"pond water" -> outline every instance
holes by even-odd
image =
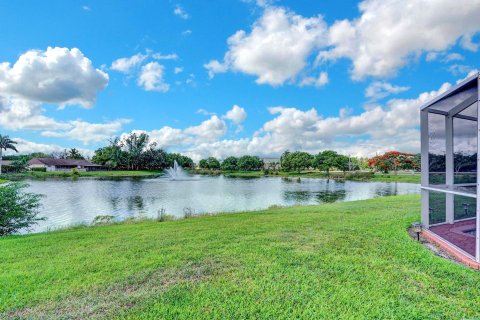
[[[156,218],[163,208],[166,214],[183,217],[185,212],[206,213],[229,212],[262,209],[275,205],[284,206],[329,203],[341,201],[349,201],[394,195],[415,194],[420,192],[419,185],[404,183],[338,181],[322,179],[265,177],[250,179],[219,176],[195,176],[188,180],[180,181],[172,181],[167,178],[106,180],[89,178],[65,179],[28,180],[28,191],[44,195],[39,215],[48,218],[34,228],[33,232],[45,231],[82,223],[91,223],[97,215],[112,215],[117,220],[133,217],[145,217]]]

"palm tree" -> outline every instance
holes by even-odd
[[[66,154],[66,158],[68,159],[83,160],[85,159],[81,153],[75,148],[71,148]]]
[[[10,139],[9,136],[4,136],[0,135],[0,174],[1,176],[2,168],[2,153],[4,149],[5,151],[9,149],[14,150],[15,152],[19,152],[18,151],[15,146],[16,142]]]
[[[121,141],[120,142],[120,138],[116,137],[115,139],[111,140],[110,141],[110,146],[107,147],[109,152],[109,158],[106,164],[112,168],[116,168],[121,164],[124,157],[124,154],[122,150],[123,145]]]

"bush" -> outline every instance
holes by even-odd
[[[46,172],[46,169],[48,168],[44,167],[33,167],[32,166],[31,171],[40,172]]]
[[[114,220],[115,216],[109,215],[100,215],[95,217],[92,223],[95,225],[109,224],[110,223]]]
[[[22,183],[10,183],[8,184],[0,185],[0,236],[4,236],[16,233],[23,229],[29,229],[40,221],[46,218],[38,218],[38,209],[40,205],[40,201],[41,195],[23,192],[22,189],[29,185]]]
[[[77,168],[73,168],[72,170],[72,174],[74,175],[78,175],[79,173],[78,169]]]

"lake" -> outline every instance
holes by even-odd
[[[77,224],[91,223],[97,215],[113,215],[117,221],[133,217],[144,217],[155,218],[163,209],[166,214],[182,218],[186,212],[199,213],[234,212],[267,208],[273,205],[289,206],[294,205],[306,205],[358,200],[392,195],[415,194],[421,192],[418,184],[383,182],[365,182],[347,181],[341,182],[327,179],[266,177],[258,178],[235,178],[220,176],[195,176],[188,180],[173,181],[166,178],[109,180],[90,178],[64,179],[27,180],[29,192],[43,194],[40,216],[48,218],[33,229],[34,232],[50,230]]]

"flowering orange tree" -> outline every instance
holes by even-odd
[[[392,170],[397,174],[398,169],[399,170],[414,169],[418,167],[417,158],[414,154],[407,153],[396,151],[389,151],[382,155],[376,156],[368,160],[368,166],[373,170],[383,171],[381,172],[387,173]]]

